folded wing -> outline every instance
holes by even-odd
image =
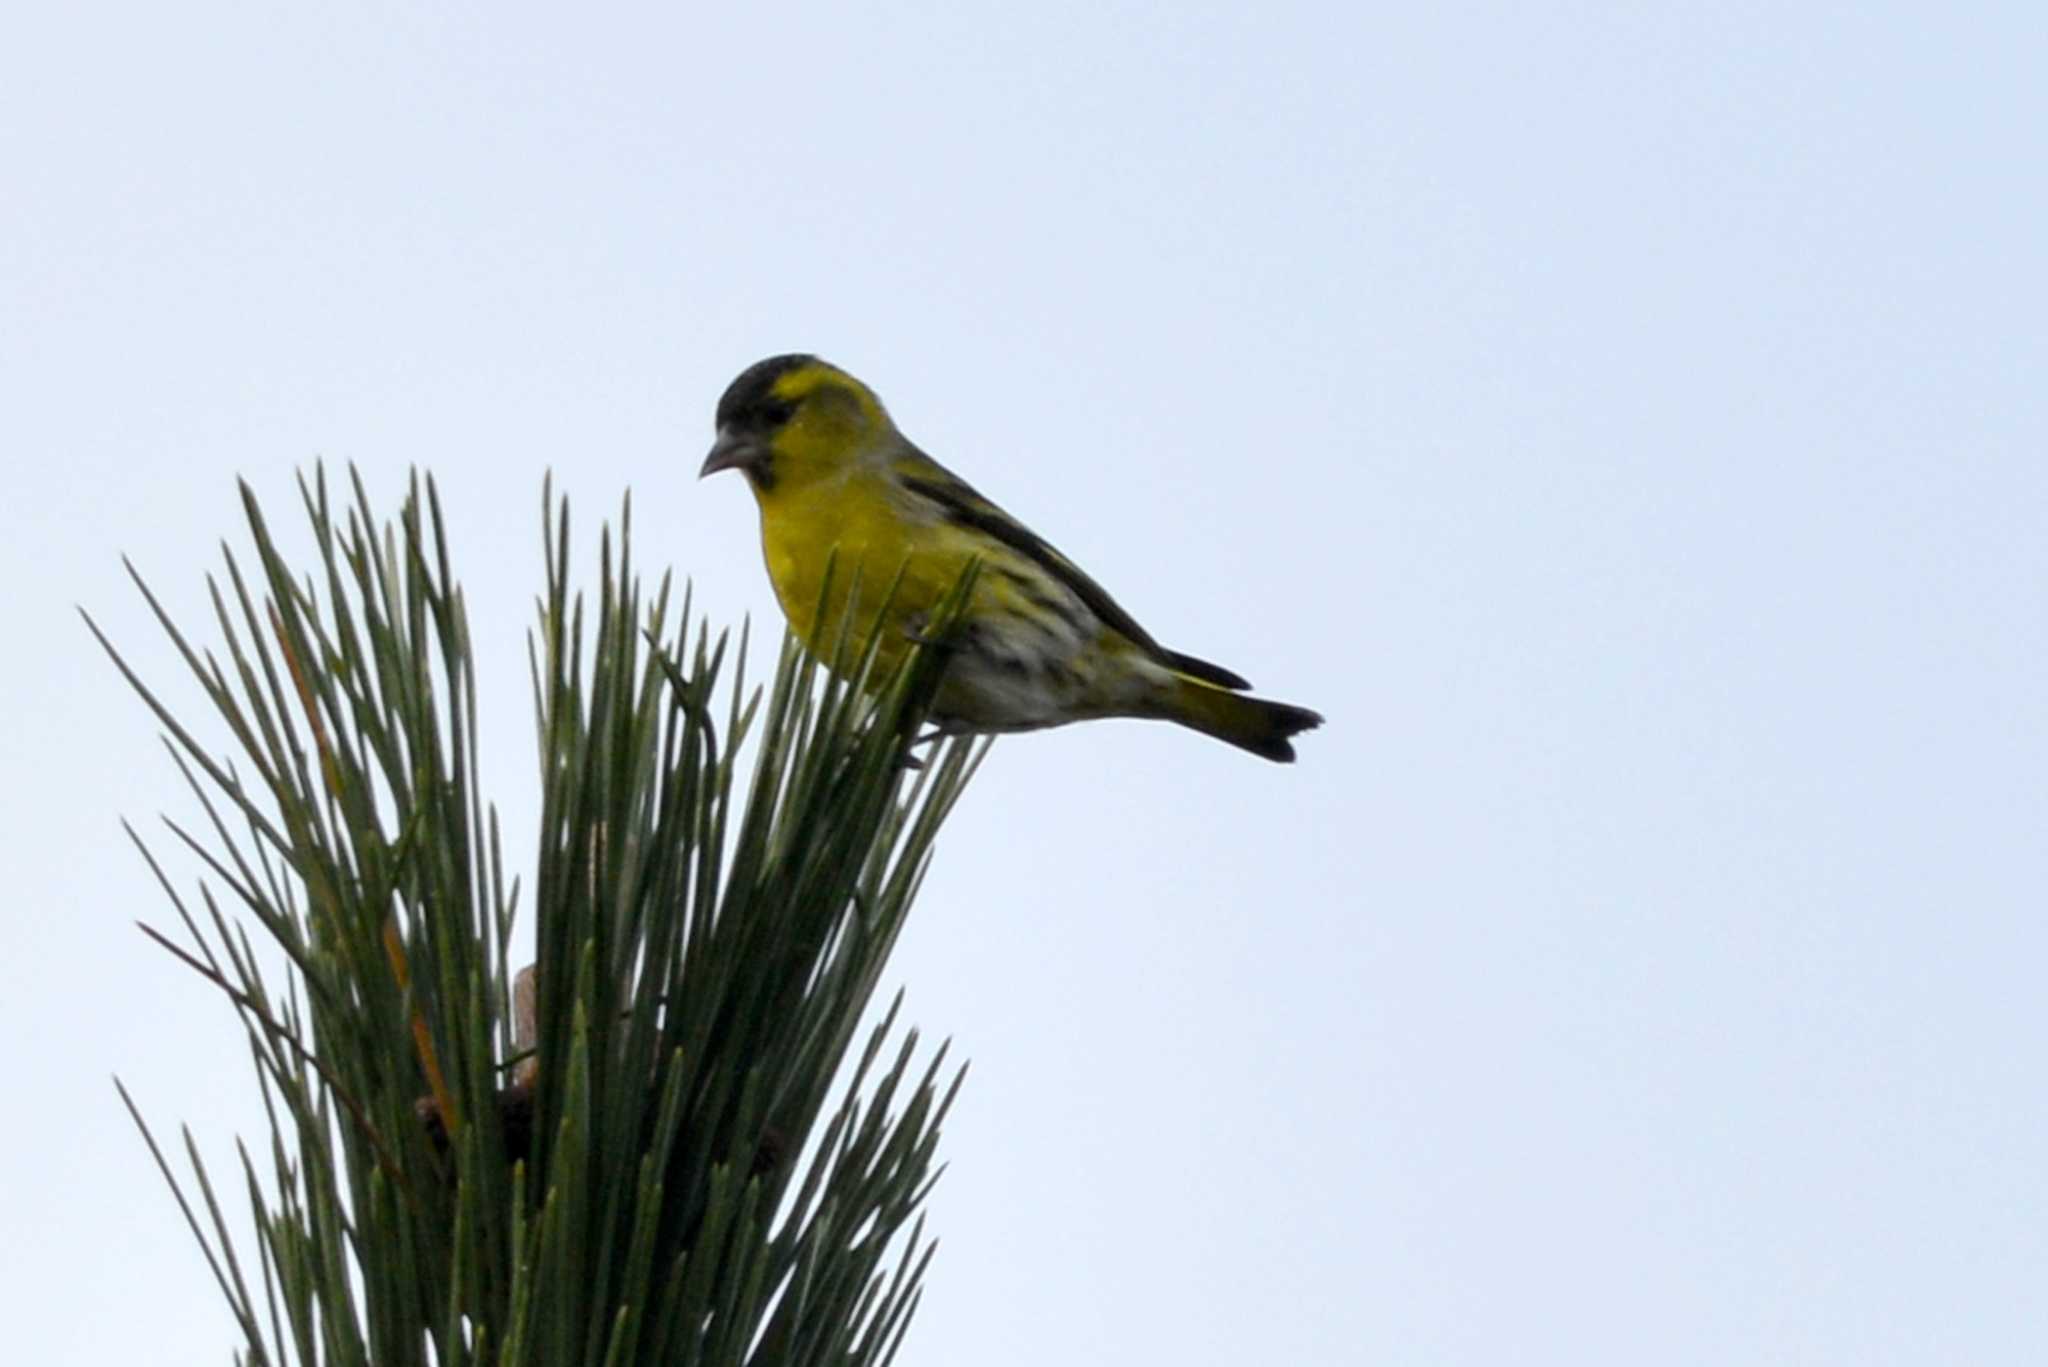
[[[984,533],[1023,555],[1073,592],[1101,621],[1126,638],[1153,660],[1179,673],[1225,689],[1242,690],[1250,686],[1246,680],[1226,668],[1164,648],[1094,581],[1069,559],[920,450],[897,464],[897,481],[911,493],[935,505],[945,520]]]

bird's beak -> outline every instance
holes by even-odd
[[[726,469],[737,468],[750,471],[764,465],[768,454],[766,448],[753,438],[721,429],[700,470],[700,478]]]

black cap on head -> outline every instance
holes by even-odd
[[[789,372],[817,362],[815,355],[791,353],[764,359],[748,367],[728,386],[717,406],[715,424],[720,429],[764,431],[778,426],[789,417],[793,405],[773,394],[774,385]]]

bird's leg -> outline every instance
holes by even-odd
[[[934,748],[951,734],[942,727],[934,726],[921,735],[908,742],[901,757],[901,767],[908,771],[914,772],[923,770],[928,760],[913,753],[919,747],[929,746]]]

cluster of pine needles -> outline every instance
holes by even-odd
[[[906,763],[943,660],[921,647],[891,679],[878,679],[851,623],[832,672],[787,640],[766,691],[745,686],[744,654],[673,602],[667,579],[645,600],[630,555],[630,508],[603,538],[594,606],[571,589],[568,503],[544,493],[546,584],[530,649],[541,800],[529,967],[513,943],[520,884],[505,877],[495,812],[478,785],[475,660],[437,492],[417,477],[395,523],[375,518],[359,478],[339,503],[318,471],[299,485],[318,560],[303,577],[287,565],[254,494],[242,489],[253,559],[229,552],[211,587],[218,646],[198,648],[136,579],[230,740],[219,755],[100,637],[156,717],[206,819],[168,829],[205,867],[189,898],[143,846],[184,933],[148,932],[223,994],[241,1018],[270,1124],[268,1144],[238,1150],[254,1238],[241,1238],[188,1128],[186,1178],[142,1126],[234,1314],[246,1364],[705,1364],[712,1367],[887,1363],[912,1316],[933,1246],[921,1227],[940,1125],[960,1078],[888,1009],[861,1030],[939,827],[980,758],[978,745],[955,738]]]

